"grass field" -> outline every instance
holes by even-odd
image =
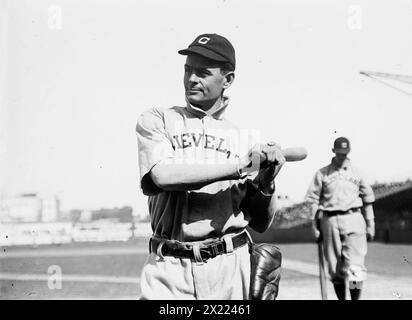
[[[95,243],[79,243],[57,246],[42,246],[37,248],[23,247],[15,247],[3,248],[0,255],[0,299],[137,299],[140,293],[139,284],[139,276],[147,255],[147,249],[148,239],[140,239],[127,242]],[[371,242],[367,259],[368,274],[369,278],[365,284],[364,299],[412,299],[412,246],[404,245],[389,245]],[[320,292],[317,274],[317,259],[316,246],[312,244],[279,244],[283,254],[282,278],[280,285],[279,299],[320,299]],[[61,269],[62,277],[61,288],[49,287],[50,280],[56,267]],[[332,287],[328,284],[329,299],[335,299]]]

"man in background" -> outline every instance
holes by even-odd
[[[351,150],[349,140],[344,137],[339,137],[334,141],[334,145],[332,150],[335,155],[332,159],[330,164],[318,170],[309,186],[305,199],[311,204],[311,210],[313,221],[313,231],[316,241],[321,236],[330,277],[339,300],[346,300],[346,290],[348,285],[352,301],[360,299],[363,282],[366,280],[365,258],[367,253],[367,240],[373,240],[375,232],[374,213],[372,204],[375,199],[372,188],[358,168],[352,165],[348,155]]]

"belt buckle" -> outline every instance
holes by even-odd
[[[206,249],[208,248],[200,248],[199,251],[200,251],[200,255],[202,259],[203,262],[205,262],[210,258],[212,258],[212,254]]]
[[[216,257],[218,254],[219,253],[218,248],[218,243],[216,242],[217,243],[212,243],[211,246],[211,254],[212,258]]]
[[[205,247],[198,250],[200,250],[200,254],[202,258],[203,262],[205,262],[209,259],[214,258],[219,254],[218,245],[217,241],[216,243],[212,243]]]

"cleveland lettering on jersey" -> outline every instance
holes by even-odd
[[[226,154],[226,157],[229,158],[233,151],[229,150],[227,139],[223,137],[219,137],[211,134],[207,134],[190,132],[186,132],[178,135],[173,135],[173,149],[182,149],[194,147],[200,147],[205,149],[214,150],[221,153]]]

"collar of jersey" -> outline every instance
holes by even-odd
[[[341,168],[346,170],[350,165],[350,159],[348,158],[346,158],[341,167],[338,167],[335,163],[334,159],[336,158],[334,156],[331,161],[331,163],[336,169],[340,169]]]
[[[220,120],[224,118],[224,113],[229,103],[229,97],[225,96],[222,97],[222,102],[219,108],[214,112],[210,114],[199,108],[192,105],[186,98],[186,102],[187,106],[186,105],[187,110],[196,116],[202,118],[206,116],[212,117],[213,118],[217,120]]]

